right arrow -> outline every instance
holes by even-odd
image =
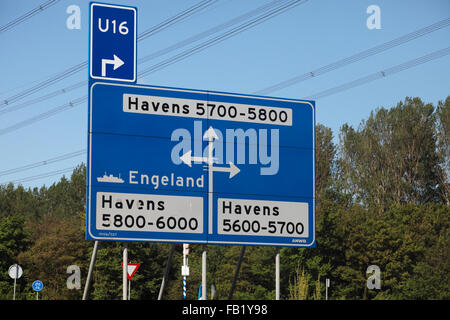
[[[102,77],[105,77],[106,75],[106,65],[109,64],[113,64],[113,70],[115,70],[124,64],[124,62],[118,57],[114,54],[113,57],[115,59],[102,59],[102,66],[101,73]]]
[[[230,167],[220,167],[212,166],[213,171],[224,172],[228,172],[230,173],[229,177],[230,179],[240,172],[240,169],[231,162],[229,162]]]

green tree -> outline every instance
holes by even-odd
[[[73,216],[84,211],[86,197],[86,189],[85,185],[86,181],[86,168],[83,164],[75,168],[71,176],[70,180],[63,176],[58,183],[55,183],[45,190],[44,200],[43,202],[45,213],[51,213],[56,216]]]
[[[122,300],[122,267],[121,265],[123,253],[123,245],[119,242],[109,242],[101,241],[99,244],[95,265],[93,271],[91,287],[89,295],[89,299],[98,300]]]
[[[297,269],[295,273],[295,275],[293,279],[293,283],[289,282],[289,300],[306,300],[308,299],[309,291],[309,280],[308,278],[305,274],[305,270],[303,268],[300,274],[299,269]]]
[[[318,196],[330,189],[333,184],[334,177],[335,165],[336,147],[333,142],[333,135],[331,129],[323,125],[319,124],[316,127],[316,196]]]
[[[1,269],[0,278],[0,299],[12,299],[13,290],[12,281],[8,274],[9,267],[13,264],[19,263],[18,258],[19,254],[27,249],[30,245],[29,234],[25,228],[25,221],[23,217],[19,215],[13,215],[0,219],[0,271]],[[21,292],[25,283],[23,277],[17,280],[18,287],[17,292]],[[20,295],[16,298],[20,299]]]
[[[72,265],[76,265],[80,267],[82,271],[87,270],[86,258],[88,255],[88,244],[84,239],[84,232],[81,227],[83,222],[83,215],[69,218],[63,218],[48,214],[38,221],[30,222],[28,227],[31,231],[33,235],[33,243],[28,250],[22,252],[19,256],[20,261],[28,271],[26,277],[27,281],[30,283],[37,279],[43,281],[45,289],[41,293],[42,299],[81,299],[81,290],[69,290],[66,285],[66,281],[69,275],[66,272],[68,266]],[[28,289],[31,294],[31,286]]]
[[[437,108],[437,134],[438,148],[441,162],[440,164],[442,173],[439,176],[439,192],[442,198],[448,206],[450,203],[450,184],[449,180],[450,172],[450,96],[448,96],[444,102],[439,101]]]
[[[418,98],[407,98],[391,109],[380,108],[373,112],[367,120],[362,122],[357,130],[346,124],[341,127],[339,160],[340,174],[340,182],[344,191],[354,196],[356,201],[360,201],[369,206],[375,206],[382,211],[387,209],[393,203],[425,203],[430,201],[437,202],[444,200],[438,196],[439,178],[442,174],[439,155],[437,151],[436,130],[436,116],[434,107],[430,104],[425,104]]]
[[[450,294],[450,229],[448,228],[440,234],[436,243],[426,250],[423,261],[421,258],[414,267],[411,275],[406,281],[404,287],[401,292],[402,298],[409,299],[429,299],[450,300]]]

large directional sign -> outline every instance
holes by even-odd
[[[136,8],[132,7],[111,5],[107,4],[90,2],[90,39],[89,52],[90,56],[89,63],[89,76],[94,79],[109,80],[116,80],[128,82],[136,82],[136,29],[137,25],[136,20]]]
[[[90,84],[89,107],[87,218],[86,239],[104,240],[266,245],[311,247],[315,245],[315,107],[313,101],[274,98],[227,93],[104,82]]]

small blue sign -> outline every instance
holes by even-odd
[[[136,82],[136,56],[137,22],[136,24],[137,10],[135,7],[122,6],[91,2],[90,5],[90,42],[89,76],[94,79],[111,80],[115,80],[129,82]]]
[[[127,84],[94,82],[90,84],[89,99],[86,238],[93,240],[145,241],[224,244],[265,245],[315,247],[315,106],[313,101],[255,96],[231,93]]]
[[[35,280],[32,284],[32,287],[34,291],[39,292],[43,289],[43,282],[39,280]]]
[[[200,285],[198,292],[198,300],[202,300],[202,285]]]

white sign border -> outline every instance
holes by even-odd
[[[124,6],[114,5],[99,3],[91,3],[90,8],[90,13],[89,48],[89,76],[93,79],[108,80],[128,82],[133,82],[133,83],[137,81],[137,11],[135,7]],[[108,77],[97,76],[93,76],[92,71],[92,60],[93,22],[93,16],[92,11],[94,6],[106,7],[115,8],[134,11],[134,46],[133,51],[134,49],[133,74],[133,79],[127,79]]]
[[[130,87],[148,89],[154,89],[170,91],[204,93],[211,93],[236,97],[250,97],[263,100],[280,101],[291,101],[297,103],[302,102],[310,106],[312,110],[313,133],[313,150],[315,150],[315,110],[313,105],[308,101],[303,101],[291,99],[275,98],[231,93],[207,91],[208,90],[190,90],[178,88],[169,88],[145,85],[112,83],[106,82],[95,82],[90,86],[89,109],[89,130],[88,134],[89,142],[89,157],[88,162],[89,166],[89,170],[88,174],[90,182],[92,181],[92,167],[91,163],[92,149],[92,92],[94,87],[98,84],[113,86]],[[316,213],[315,182],[315,153],[314,151],[313,162],[313,192],[314,196],[312,199],[312,238],[310,243],[275,243],[245,242],[233,241],[189,240],[188,243],[214,244],[231,245],[249,245],[268,246],[291,247],[311,247],[315,245],[316,227]],[[88,187],[88,199],[89,209],[87,230],[91,238],[97,240],[128,241],[153,242],[171,242],[186,243],[186,240],[168,239],[153,239],[129,238],[96,237],[92,235],[90,228],[92,224],[90,220],[91,216],[91,208],[92,184],[91,182]]]

